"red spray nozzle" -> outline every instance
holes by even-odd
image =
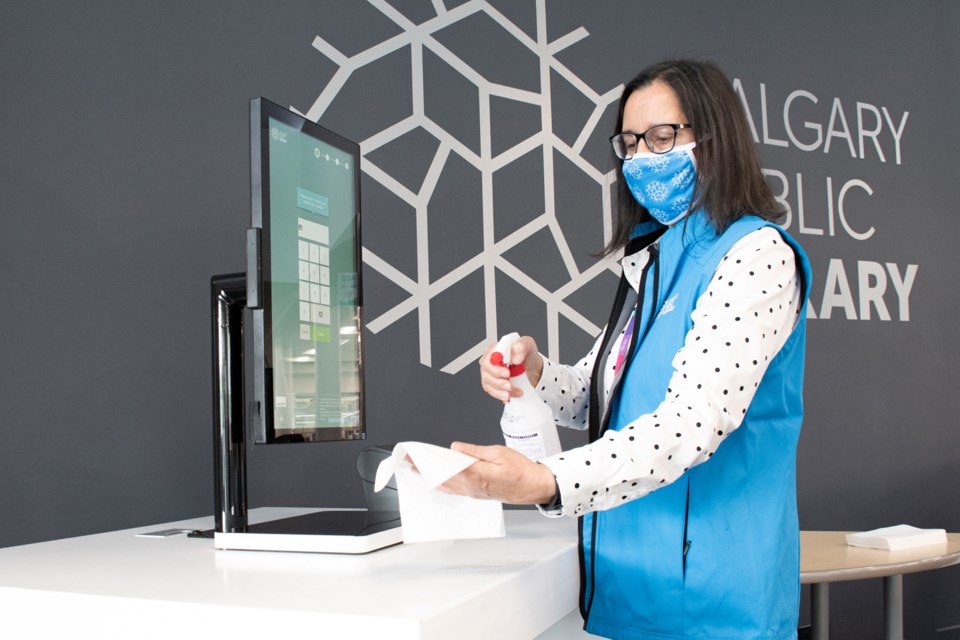
[[[490,362],[496,366],[507,366],[510,371],[510,376],[514,377],[525,373],[525,366],[521,363],[511,364],[510,360],[511,354],[511,347],[520,337],[518,333],[514,332],[502,337],[490,357]]]

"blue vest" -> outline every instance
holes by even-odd
[[[739,427],[721,444],[710,460],[689,470],[679,480],[644,497],[606,511],[590,513],[580,519],[581,607],[587,632],[623,640],[678,638],[712,640],[796,638],[799,601],[799,530],[796,503],[796,450],[801,424],[806,302],[810,283],[810,266],[797,242],[773,224],[752,216],[740,219],[718,237],[704,215],[696,214],[666,230],[659,239],[659,256],[642,279],[635,348],[620,385],[614,391],[607,417],[592,415],[591,438],[598,438],[605,428],[619,430],[661,404],[673,371],[671,362],[692,326],[691,313],[713,276],[718,263],[738,239],[766,225],[777,229],[795,252],[802,285],[801,312],[796,327],[769,366]],[[656,318],[663,300],[674,298],[675,312]],[[625,313],[615,308],[607,332],[617,336],[616,319]],[[624,307],[623,282],[617,303]],[[599,368],[595,368],[593,386],[597,389]]]

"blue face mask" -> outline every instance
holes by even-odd
[[[696,142],[676,147],[666,154],[637,153],[623,162],[622,172],[627,185],[635,199],[648,210],[652,217],[664,225],[671,225],[685,216],[689,208],[695,184],[696,168],[693,152]]]

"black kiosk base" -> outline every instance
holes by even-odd
[[[192,535],[213,538],[215,548],[223,549],[360,554],[366,553],[402,542],[399,512],[394,510],[324,510],[299,516],[249,525],[247,515],[246,460],[243,350],[243,317],[247,299],[247,274],[239,273],[216,276],[211,279],[213,345],[214,457],[215,527],[213,531],[199,532]]]

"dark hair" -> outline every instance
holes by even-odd
[[[622,132],[624,107],[630,94],[660,80],[673,89],[695,137],[697,166],[695,186],[689,210],[703,209],[718,232],[722,232],[731,224],[745,215],[752,214],[768,220],[779,221],[785,212],[775,199],[761,172],[743,107],[730,82],[718,66],[710,62],[690,60],[671,60],[653,65],[643,70],[625,86],[620,101],[614,134]],[[648,211],[634,199],[621,176],[617,183],[617,213],[612,236],[600,255],[607,256],[625,247],[636,224],[651,219]],[[615,157],[619,174],[623,161]]]

